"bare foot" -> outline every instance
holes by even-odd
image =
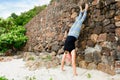
[[[63,68],[60,69],[63,71],[65,71],[65,69]]]
[[[76,73],[74,73],[74,76],[78,76],[78,74]]]
[[[86,2],[85,7],[86,12],[88,9],[88,4]]]
[[[99,0],[93,0],[92,4],[95,5],[97,5],[99,2]]]
[[[80,7],[80,11],[83,12],[82,7],[81,5]]]

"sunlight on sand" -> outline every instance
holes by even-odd
[[[53,68],[47,69],[43,67],[39,69],[34,71],[30,71],[26,68],[24,64],[26,63],[21,59],[13,59],[12,61],[6,62],[0,62],[0,76],[4,76],[8,78],[10,80],[14,79],[15,80],[30,80],[27,78],[33,78],[34,76],[35,80],[120,80],[120,74],[119,74],[112,76],[100,71],[96,70],[88,70],[80,68],[77,68],[78,76],[75,77],[74,75],[73,77],[72,70],[71,66],[65,66],[66,71],[64,71],[64,72],[60,70],[60,66],[59,66],[55,68]]]

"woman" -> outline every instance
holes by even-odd
[[[61,68],[63,72],[64,70],[64,66],[65,58],[68,58],[71,63],[72,61],[73,72],[74,76],[77,76],[76,67],[76,55],[75,46],[75,42],[78,38],[80,33],[80,31],[82,24],[84,21],[87,15],[88,5],[89,4],[85,4],[85,8],[83,11],[81,5],[80,7],[80,13],[78,17],[70,29],[67,37],[65,41],[64,50],[65,51],[63,55],[61,63]]]

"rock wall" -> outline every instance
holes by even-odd
[[[77,59],[77,65],[83,68],[92,69],[97,69],[101,70],[110,74],[115,74],[115,61],[119,59],[120,59],[120,1],[118,0],[68,0],[57,0],[51,4],[43,11],[33,18],[26,26],[27,31],[26,34],[27,35],[29,39],[24,48],[24,51],[38,52],[46,52],[46,51],[50,53],[52,52],[56,52],[56,56],[58,54],[63,54],[64,37],[66,33],[72,25],[74,22],[76,17],[79,13],[80,10],[78,6],[84,2],[88,2],[90,7],[89,8],[87,17],[84,23],[83,24],[79,38],[76,42],[76,48],[78,56]]]

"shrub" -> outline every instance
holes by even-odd
[[[24,27],[20,26],[17,27],[15,26],[13,27],[12,28],[8,33],[4,33],[1,35],[0,36],[0,50],[1,52],[5,52],[6,50],[11,49],[14,47],[14,48],[19,49],[25,44],[28,38],[24,35],[26,31]]]
[[[4,76],[0,76],[0,80],[9,80]]]

